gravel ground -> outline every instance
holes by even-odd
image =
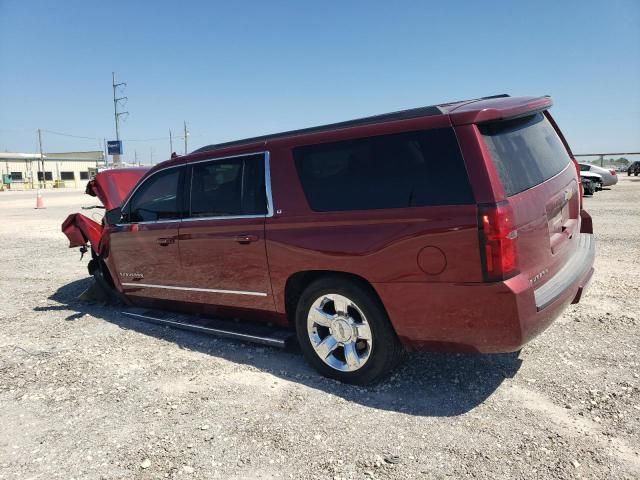
[[[298,354],[164,328],[124,318],[114,306],[81,303],[77,298],[91,283],[77,249],[69,249],[59,227],[66,215],[94,201],[80,192],[45,192],[46,210],[36,210],[33,192],[1,192],[0,204],[0,479],[245,478],[267,479],[548,478],[640,478],[640,179],[623,177],[619,185],[585,200],[593,216],[599,244],[595,277],[583,302],[568,309],[554,325],[517,355],[414,354],[387,382],[370,388],[349,387],[317,376]]]

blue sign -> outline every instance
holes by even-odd
[[[122,141],[118,140],[113,140],[115,141],[108,141],[107,144],[108,154],[111,155],[121,155],[123,154],[123,150]]]

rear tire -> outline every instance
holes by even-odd
[[[404,350],[393,329],[385,309],[376,295],[367,288],[356,282],[337,276],[328,276],[317,280],[306,288],[299,299],[295,316],[298,341],[305,357],[310,364],[323,375],[349,384],[364,385],[381,381],[402,359]]]

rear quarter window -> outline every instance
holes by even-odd
[[[400,208],[423,206],[472,204],[474,200],[461,153],[453,129],[445,128],[370,137],[359,139],[294,148],[295,163],[304,192],[313,211],[340,211]]]
[[[512,120],[498,122],[480,125],[479,128],[501,180],[507,196],[511,196],[540,184],[561,172],[571,161],[566,149],[553,127],[542,113]]]

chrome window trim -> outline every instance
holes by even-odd
[[[185,218],[180,221],[182,222],[189,222],[211,220],[223,220],[246,219],[257,219],[266,217],[263,213],[258,215],[237,215],[219,216],[197,217]]]
[[[127,223],[115,224],[115,226],[120,227],[126,226],[129,225],[136,225],[155,224],[174,223],[178,223],[182,221],[182,219],[168,219],[166,220],[147,221],[135,222]]]
[[[151,284],[122,282],[122,286],[153,288],[174,290],[213,293],[244,295],[267,297],[267,293],[250,291],[217,289],[211,289],[191,287],[187,287],[171,286]]]
[[[139,183],[131,193],[121,208],[123,212],[139,188],[151,178],[158,173],[175,168],[179,168],[201,163],[258,155],[264,155],[265,195],[266,193],[267,210],[266,214],[235,215],[223,216],[199,217],[165,220],[148,221],[140,222],[119,223],[114,226],[120,227],[130,225],[134,225],[177,222],[186,222],[212,220],[218,220],[270,218],[274,216],[274,206],[271,182],[270,159],[270,152],[267,150],[261,151],[206,159],[170,166],[162,168],[154,172],[141,183]]]
[[[265,150],[265,166],[264,170],[265,174],[265,183],[267,207],[267,214],[263,217],[269,218],[274,216],[274,207],[272,190],[271,181],[270,156],[270,152]]]

